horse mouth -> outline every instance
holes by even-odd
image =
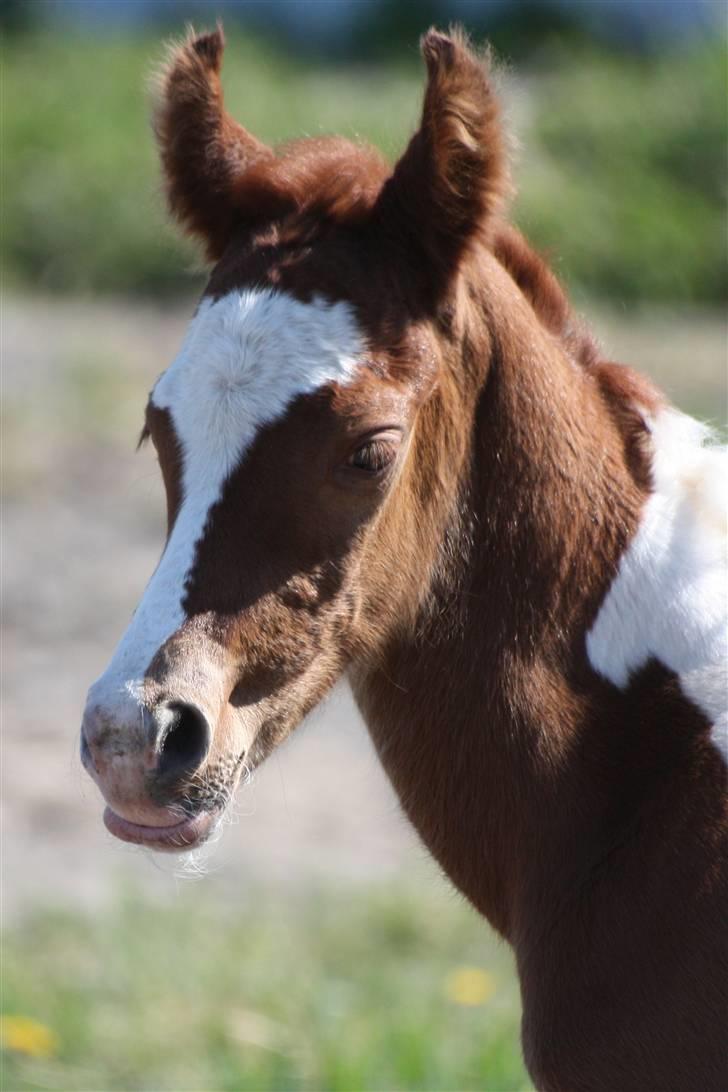
[[[111,807],[106,806],[103,818],[106,827],[111,834],[123,841],[157,850],[171,852],[184,852],[199,846],[209,838],[216,828],[222,814],[220,809],[209,811],[201,811],[169,826],[143,825],[132,822],[117,814]]]

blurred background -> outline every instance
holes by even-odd
[[[235,822],[207,860],[163,860],[114,842],[102,827],[100,799],[77,763],[78,724],[87,686],[104,667],[156,562],[163,537],[163,497],[152,453],[134,451],[147,391],[175,354],[205,275],[197,257],[164,218],[145,83],[168,37],[224,17],[228,42],[224,76],[228,109],[266,141],[331,131],[372,140],[394,159],[418,121],[422,82],[416,39],[428,25],[461,21],[478,40],[489,38],[503,63],[503,94],[515,144],[516,222],[547,255],[602,339],[607,355],[651,373],[679,406],[722,426],[726,415],[726,6],[711,0],[370,0],[186,3],[169,0],[4,0],[0,13],[2,44],[3,701],[2,720],[3,1089],[208,1089],[486,1089],[492,1092],[529,1088],[518,1045],[519,1001],[510,955],[442,879],[401,817],[346,690],[338,691],[239,794]]]

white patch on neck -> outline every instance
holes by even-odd
[[[220,499],[225,482],[240,463],[261,428],[282,417],[295,398],[334,382],[341,384],[351,382],[366,346],[351,307],[343,302],[330,304],[318,298],[306,304],[272,290],[234,291],[217,301],[203,300],[189,328],[180,353],[155,386],[151,404],[170,413],[183,456],[182,502],[167,547],[106,673],[93,686],[89,698],[107,707],[137,696],[150,661],[165,641],[183,624],[185,586],[212,506]]]
[[[618,572],[587,638],[587,652],[593,668],[620,688],[626,687],[631,674],[653,657],[678,675],[683,692],[712,720],[714,741],[728,762],[728,525],[725,500],[728,477],[728,448],[707,445],[711,435],[706,427],[674,410],[666,410],[650,423],[654,447],[652,470],[654,489],[645,506],[637,533],[620,561]]]

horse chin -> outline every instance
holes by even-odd
[[[222,809],[204,810],[180,820],[178,816],[170,825],[147,825],[133,822],[120,815],[107,805],[103,818],[107,829],[120,840],[162,852],[177,853],[187,852],[200,846],[209,839],[218,827],[222,817]]]

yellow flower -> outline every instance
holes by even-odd
[[[51,1056],[56,1052],[58,1045],[58,1037],[54,1031],[46,1026],[24,1016],[10,1015],[3,1015],[0,1019],[0,1044],[2,1048],[39,1058],[46,1058]]]
[[[486,971],[472,967],[461,967],[456,969],[446,978],[444,986],[446,995],[450,1001],[460,1005],[469,1006],[477,1006],[485,1004],[494,994],[496,987],[495,981],[492,975]]]

